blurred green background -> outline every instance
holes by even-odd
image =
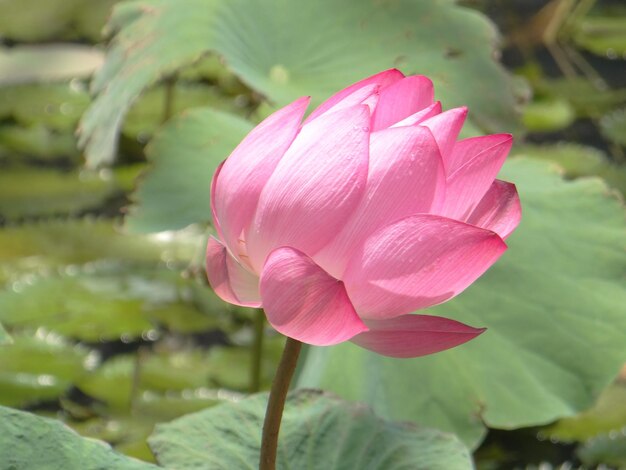
[[[236,51],[238,36],[233,32],[220,42],[203,29],[215,53],[193,50],[194,29],[177,44],[156,45],[156,52],[124,47],[150,35],[138,28],[155,26],[132,21],[138,10],[120,9],[115,22],[104,29],[116,0],[0,0],[0,283],[0,322],[13,342],[0,347],[0,404],[58,418],[82,434],[108,441],[120,452],[150,461],[155,459],[144,441],[156,424],[269,385],[283,340],[260,322],[257,312],[225,305],[210,290],[203,274],[203,244],[209,232],[208,188],[210,175],[184,169],[207,144],[219,162],[235,142],[221,136],[222,127],[244,134],[248,121],[257,122],[279,104],[309,87],[327,94],[349,82],[353,62],[320,73],[313,57],[307,65],[323,79],[309,80],[304,68],[273,65],[263,77],[249,64],[266,59],[260,53],[252,58]],[[452,2],[433,2],[432,15],[414,18],[392,10],[387,27],[424,20],[426,38],[435,30],[433,58],[419,59],[433,68],[437,95],[447,107],[476,101],[465,134],[514,130],[517,142],[512,154],[556,163],[567,179],[600,176],[615,193],[626,193],[626,8],[622,1],[531,1],[477,0],[459,3],[473,11],[464,18]],[[558,468],[562,465],[609,465],[626,467],[626,374],[603,394],[593,411],[548,427],[491,431],[476,454],[478,468]],[[476,55],[467,57],[474,77],[486,76],[483,88],[458,93],[453,90],[467,79],[445,62],[464,54],[453,45],[464,37],[453,28],[443,31],[439,25],[458,17],[459,23],[483,32]],[[175,28],[201,1],[170,3],[173,15],[156,18],[162,28]],[[474,11],[483,12],[499,29],[497,56],[507,71],[492,63],[493,30]],[[380,49],[360,51],[373,56],[369,68],[386,68],[385,43],[381,40]],[[328,52],[324,59],[357,61],[348,46]],[[411,52],[394,57],[392,65],[413,73]],[[287,41],[275,46],[301,66],[285,31]],[[150,70],[147,77],[123,77],[133,65]],[[254,376],[259,347],[263,350],[260,377]],[[341,34],[322,23],[319,35]],[[263,345],[255,344],[255,332],[265,329]],[[162,53],[160,68],[151,69],[153,56]],[[187,133],[182,141],[175,128],[183,122]],[[242,120],[219,121],[220,111]],[[106,63],[105,68],[90,86],[92,75]],[[189,186],[196,188],[190,197],[180,189]],[[109,47],[113,32],[123,31]],[[306,40],[321,49],[315,36]],[[257,18],[252,7],[245,17]],[[150,5],[142,11],[150,19]]]

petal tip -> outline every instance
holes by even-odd
[[[372,331],[353,337],[351,341],[360,346],[385,356],[397,358],[412,358],[431,354],[453,348],[468,342],[483,333],[487,328],[475,328],[452,319],[437,316],[408,314],[381,321],[367,321]]]

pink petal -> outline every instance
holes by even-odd
[[[474,338],[484,332],[484,328],[477,329],[450,319],[426,315],[414,315],[408,314],[385,320],[368,320],[366,323],[370,331],[358,334],[350,340],[361,347],[374,351],[382,355],[399,358],[409,358],[427,355],[449,349],[462,344]]]
[[[367,175],[369,148],[369,109],[365,104],[323,115],[304,127],[282,159],[261,193],[257,212],[252,226],[248,234],[248,252],[253,266],[259,272],[269,252],[280,246],[291,246],[310,254],[316,252],[335,236],[358,205],[364,192]]]
[[[332,345],[348,340],[357,334],[367,330],[366,326],[357,315],[346,293],[342,282],[332,277],[301,252],[289,247],[282,247],[273,251],[268,258],[261,275],[260,289],[264,308],[269,322],[280,333],[303,342],[319,346]]]
[[[489,268],[505,250],[506,246],[499,236],[492,232],[457,221],[430,214],[418,214],[401,220],[378,231],[366,240],[360,251],[352,259],[343,278],[348,294],[361,318],[376,319],[390,318],[441,303],[460,293]]]
[[[495,180],[490,188],[466,221],[468,223],[495,232],[503,239],[507,238],[519,224],[521,217],[521,206],[516,188],[513,184],[499,180]]]
[[[299,130],[301,121],[309,101],[307,97],[299,99],[271,115],[249,133],[223,164],[219,172],[215,172],[212,193],[212,203],[215,214],[214,219],[218,222],[223,239],[233,255],[237,256],[237,240],[250,223],[254,214],[260,193],[285,152],[289,147]]]
[[[219,238],[222,239],[224,238],[215,207],[215,203],[216,197],[215,193],[216,183],[217,180],[225,161],[222,161],[218,166],[215,171],[211,182],[210,193],[210,201],[212,220],[212,224],[214,227]]]
[[[361,104],[367,104],[373,110],[378,100],[378,96],[380,85],[373,83],[357,89],[330,108],[324,114],[333,112]],[[307,124],[311,121],[311,116],[304,122]]]
[[[398,127],[418,125],[424,121],[441,113],[441,103],[438,101],[431,105],[419,111],[396,123],[391,126],[393,128]]]
[[[480,154],[494,147],[499,147],[502,143],[510,141],[512,137],[510,134],[496,134],[483,136],[467,138],[456,142],[452,151],[446,161],[446,169],[449,176],[466,163]]]
[[[434,92],[432,81],[426,77],[422,76],[410,76],[394,83],[381,91],[378,103],[373,116],[373,129],[374,131],[386,128],[433,104]]]
[[[248,271],[235,260],[228,252],[225,246],[213,237],[210,237],[207,244],[206,259],[207,276],[211,286],[219,297],[228,302],[237,305],[252,307],[258,307],[262,304],[259,292],[259,281],[258,277]]]
[[[316,118],[325,113],[358,90],[373,84],[377,86],[378,90],[384,88],[404,78],[404,76],[398,69],[389,69],[360,81],[340,91],[321,104],[310,114],[305,123],[309,123]]]
[[[449,110],[423,121],[420,125],[427,127],[432,131],[439,146],[446,168],[446,174],[450,174],[447,161],[467,116],[467,107],[460,107]]]
[[[447,177],[447,186],[446,201],[444,207],[439,213],[447,217],[462,220],[466,220],[491,186],[507,156],[512,145],[512,136],[508,134],[502,134],[495,136],[489,136],[474,138],[478,141],[483,143],[483,147],[476,145],[471,147],[479,152],[465,159],[465,163]]]
[[[362,245],[363,241],[376,230],[392,222],[416,213],[429,212],[433,206],[439,208],[445,198],[445,177],[442,160],[436,142],[428,129],[419,126],[384,129],[371,135],[369,171],[365,195],[351,218],[346,221],[339,235],[318,253],[313,258],[332,275],[341,279],[353,251]]]

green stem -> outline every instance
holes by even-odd
[[[259,470],[275,470],[276,466],[276,462],[278,438],[286,396],[289,389],[290,383],[295,371],[299,355],[302,347],[302,343],[292,338],[287,338],[281,359],[276,372],[270,393],[263,428],[260,459],[259,466]]]
[[[254,338],[251,350],[252,357],[251,358],[250,381],[250,393],[257,393],[260,389],[261,374],[263,351],[264,330],[265,324],[265,316],[262,309],[256,309],[254,321]]]

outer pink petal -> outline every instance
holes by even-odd
[[[341,278],[353,251],[362,245],[365,239],[375,231],[394,221],[416,213],[429,212],[433,206],[440,207],[445,197],[445,175],[438,147],[430,131],[424,127],[415,126],[386,129],[372,134],[370,142],[370,160],[366,192],[360,204],[350,219],[346,221],[340,233],[330,243],[314,256],[314,260],[335,277]]]
[[[503,239],[507,238],[519,224],[521,217],[521,206],[518,194],[515,185],[499,180],[495,180],[490,188],[466,221],[468,223],[495,232]]]
[[[439,213],[444,216],[461,220],[466,220],[491,186],[507,156],[512,145],[512,136],[508,134],[502,134],[495,136],[489,136],[476,138],[485,144],[479,152],[473,156],[465,159],[465,163],[454,172],[448,176],[447,185],[446,201],[443,209]]]
[[[375,83],[372,83],[357,89],[330,108],[325,113],[329,113],[361,104],[367,104],[372,109],[374,109],[378,100],[378,94],[381,86]],[[307,124],[311,121],[311,116],[304,122]]]
[[[213,206],[223,239],[233,255],[237,256],[237,245],[242,231],[246,230],[252,219],[260,193],[285,152],[289,147],[299,130],[301,121],[309,101],[307,97],[299,99],[271,115],[249,133],[223,164],[219,172],[215,172],[212,192]]]
[[[225,246],[213,237],[210,237],[207,245],[206,260],[207,275],[212,288],[220,298],[230,303],[243,306],[254,307],[259,307],[261,304],[261,299],[259,291],[259,278],[242,267],[228,252]]]
[[[390,69],[374,75],[358,82],[340,91],[321,104],[310,114],[305,123],[309,123],[316,118],[325,113],[358,90],[373,84],[377,86],[378,90],[384,88],[404,78],[404,76],[398,69]]]
[[[357,315],[345,291],[343,283],[332,277],[301,252],[289,247],[281,247],[271,253],[262,271],[260,287],[263,304],[268,320],[276,330],[287,336],[309,344],[321,346],[336,344],[347,340],[368,329]]]
[[[467,116],[467,107],[460,107],[448,110],[424,121],[419,124],[429,128],[433,133],[441,151],[446,167],[446,174],[450,174],[448,167],[447,161]]]
[[[458,141],[451,152],[446,161],[446,169],[449,176],[465,164],[480,154],[493,148],[501,145],[505,142],[509,142],[512,138],[510,134],[495,134],[469,138]]]
[[[372,127],[374,131],[384,129],[433,104],[434,92],[432,81],[426,77],[422,76],[410,76],[394,83],[381,91],[379,99],[372,120],[373,124]]]
[[[386,320],[369,320],[365,323],[371,330],[352,337],[351,341],[362,347],[373,351],[382,355],[399,358],[411,358],[436,353],[462,344],[474,338],[484,332],[484,328],[477,329],[450,319],[426,315],[412,315],[408,314]]]
[[[348,294],[361,318],[376,319],[387,319],[441,303],[460,293],[489,268],[505,250],[506,246],[500,237],[492,232],[457,221],[430,214],[418,214],[399,221],[380,230],[367,239],[360,251],[353,257],[345,273],[344,280]]]
[[[259,272],[269,252],[280,246],[291,246],[310,254],[315,253],[335,236],[358,205],[364,192],[367,175],[369,148],[369,108],[363,104],[354,107],[333,112],[320,117],[304,127],[279,164],[262,192],[254,222],[248,234],[248,252],[253,266]]]
[[[441,107],[441,103],[438,101],[431,105],[419,111],[396,123],[391,126],[393,128],[397,127],[412,126],[420,124],[424,121],[441,113],[442,109]]]
[[[210,195],[210,202],[212,219],[213,225],[216,231],[219,238],[223,239],[224,237],[216,210],[215,206],[216,194],[215,196],[216,186],[216,182],[223,166],[225,162],[225,161],[219,164],[215,171],[211,182]]]

